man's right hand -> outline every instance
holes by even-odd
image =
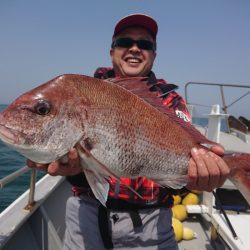
[[[55,161],[49,164],[42,164],[36,163],[30,160],[27,160],[27,163],[28,167],[33,168],[35,168],[39,170],[45,171],[49,174],[53,176],[58,176],[56,175],[65,176],[70,176],[80,174],[78,173],[82,172],[82,168],[80,165],[80,161],[78,153],[76,149],[75,148],[71,148],[67,155],[68,159],[68,162],[66,163],[62,163],[58,160],[59,161]]]

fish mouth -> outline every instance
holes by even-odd
[[[0,139],[4,142],[8,144],[20,144],[20,141],[18,136],[17,135],[16,131],[12,129],[2,125],[0,125]]]

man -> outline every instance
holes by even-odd
[[[45,166],[28,161],[29,166],[45,170],[52,175],[64,175],[73,186],[74,196],[70,197],[67,203],[66,220],[66,228],[64,249],[128,249],[179,249],[174,239],[174,235],[171,225],[171,210],[173,190],[161,187],[143,177],[133,180],[123,177],[119,182],[111,177],[109,196],[107,203],[107,209],[97,201],[91,191],[80,166],[77,151],[73,148],[68,154],[69,161],[65,166],[58,161]],[[110,53],[113,68],[99,68],[95,73],[95,77],[103,79],[112,78],[148,76],[148,90],[158,92],[162,97],[162,104],[189,123],[190,119],[183,99],[175,92],[176,86],[172,84],[168,84],[163,80],[157,79],[152,71],[153,64],[156,57],[156,39],[158,28],[156,21],[148,16],[140,14],[134,14],[121,19],[115,26]],[[227,165],[217,154],[223,154],[223,148],[216,146],[210,151],[192,149],[191,153],[192,157],[189,163],[188,174],[189,178],[187,188],[210,191],[223,184],[229,172]],[[139,198],[127,187],[129,186],[136,190],[144,199]]]

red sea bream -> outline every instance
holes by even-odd
[[[140,176],[144,176],[164,186],[171,187],[177,189],[187,185],[187,170],[191,147],[201,148],[203,144],[216,144],[209,141],[192,126],[184,122],[161,105],[161,101],[154,92],[148,92],[148,87],[144,78],[136,78],[105,81],[82,75],[68,75],[60,76],[20,96],[0,114],[0,138],[27,158],[40,163],[48,163],[61,158],[73,147],[77,148],[79,152],[82,166],[91,187],[97,198],[104,204],[107,198],[108,186],[107,178],[112,175],[116,178],[125,177],[135,178]],[[250,156],[246,154],[233,154],[223,157],[231,168],[231,177],[250,203],[250,181],[245,172],[250,169]]]

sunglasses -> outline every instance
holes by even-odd
[[[134,40],[130,38],[119,38],[115,40],[114,40],[111,45],[112,48],[118,47],[125,48],[131,48],[135,43],[139,49],[145,50],[149,50],[156,51],[156,43],[152,42],[151,41],[142,39],[138,40]]]

